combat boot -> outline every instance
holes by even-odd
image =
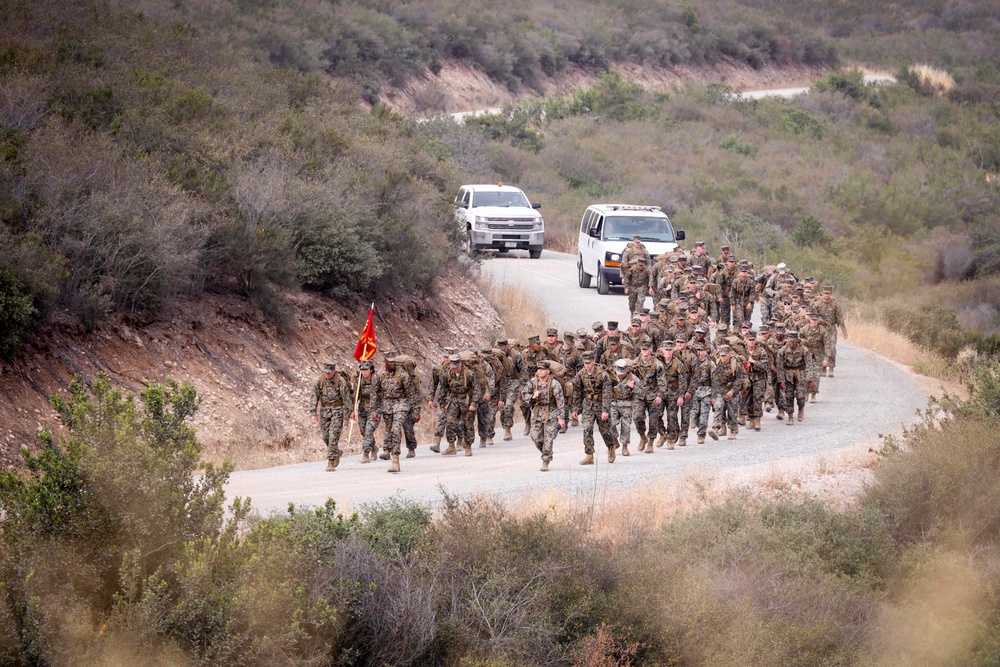
[[[392,473],[396,473],[400,472],[399,459],[399,454],[392,454],[390,467],[388,468],[388,472]]]
[[[713,428],[708,430],[708,434],[714,441],[718,441],[719,437],[719,435],[717,429]]]
[[[405,458],[414,458],[415,456],[415,450],[413,449],[408,449]]]
[[[336,469],[339,465],[341,461],[341,453],[338,451],[334,458],[334,468]]]
[[[704,444],[705,442],[705,436],[700,434],[697,437],[697,443],[700,444]]]
[[[608,448],[608,463],[613,463],[616,458],[616,453],[617,445]]]
[[[645,434],[639,432],[639,442],[638,451],[642,452],[645,450],[647,441]]]
[[[480,448],[484,448],[488,446],[487,445],[485,437],[480,436],[479,446]],[[470,447],[471,449],[471,444]]]
[[[549,461],[543,459],[541,464],[540,471],[545,472],[549,470]]]
[[[466,444],[465,442],[464,452],[466,457],[469,457],[473,456],[472,446],[472,442],[467,442]]]
[[[735,440],[738,432],[738,429],[730,429],[729,432],[728,440]]]
[[[379,453],[379,458],[382,460],[389,460],[390,458],[390,453],[388,450],[384,449]]]
[[[833,369],[832,367],[828,369],[828,377],[833,378],[834,376],[834,367]]]
[[[335,460],[331,458],[332,459],[328,459],[327,467],[326,467],[325,471],[327,472],[331,472],[335,471],[336,467],[336,465]]]
[[[823,368],[820,376],[823,377],[827,377],[828,371],[828,369],[827,368]]]
[[[772,404],[768,402],[763,403],[764,410],[765,412],[770,413],[772,410]]]
[[[686,435],[680,437],[677,444],[682,447],[686,446],[687,444],[687,439]]]
[[[677,441],[677,436],[667,436],[666,444],[668,449],[673,450]]]
[[[579,426],[579,420],[576,418],[572,418],[570,424],[571,426],[575,427]]]
[[[739,415],[737,419],[737,423],[740,425],[746,425],[746,417],[743,415]]]
[[[511,427],[504,427],[503,429],[504,433],[503,438],[504,441],[511,441],[512,439]]]
[[[809,398],[809,402],[812,403],[816,403],[817,401],[815,392],[814,392],[810,394]]]
[[[586,454],[584,458],[580,461],[580,465],[594,465],[595,461],[594,460],[594,456],[591,452],[591,454]]]
[[[645,453],[649,454],[653,454],[654,452],[654,447],[653,443],[652,438],[650,438],[647,443],[645,451]]]
[[[784,410],[779,408],[779,410],[776,416],[776,419],[781,420],[785,419],[784,418]]]
[[[657,440],[656,445],[656,447],[662,447],[666,441],[667,437],[665,433],[662,433]]]
[[[525,422],[524,430],[522,435],[526,436],[530,435],[530,424],[527,422]]]
[[[622,456],[630,456],[630,452],[627,444],[623,444],[622,447]]]
[[[445,451],[441,455],[455,455],[457,452],[455,443],[449,442],[449,444]]]
[[[801,422],[802,420],[803,422],[804,414],[804,406],[799,406],[797,417],[797,421]]]
[[[362,464],[366,464],[371,462],[372,460],[368,451],[364,451],[362,460],[361,461]]]
[[[437,453],[441,452],[440,448],[440,444],[443,436],[435,436],[434,444],[430,446],[430,451]]]
[[[495,443],[494,442],[492,437],[488,437],[486,440],[486,447],[491,446]]]
[[[753,427],[755,431],[760,431],[761,429],[761,419],[762,418],[759,417],[755,418]]]

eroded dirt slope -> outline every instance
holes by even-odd
[[[353,352],[368,312],[369,302],[347,306],[314,294],[303,293],[292,296],[296,315],[293,333],[281,337],[249,303],[232,297],[211,296],[177,305],[162,321],[140,328],[116,319],[103,324],[94,332],[82,335],[67,329],[51,331],[15,363],[0,366],[0,464],[5,468],[20,466],[22,447],[38,448],[37,430],[58,427],[58,421],[46,398],[56,392],[64,392],[76,373],[88,379],[103,371],[121,388],[138,391],[151,381],[162,382],[168,377],[194,384],[204,400],[194,423],[209,460],[237,459],[245,468],[324,458],[320,441],[307,416],[309,393],[325,359],[354,364]],[[375,304],[385,321],[375,318],[379,350],[396,349],[423,359],[423,373],[438,359],[445,344],[480,345],[503,326],[496,313],[469,278],[451,274],[433,298],[404,295]]]

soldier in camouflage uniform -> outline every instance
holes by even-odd
[[[597,365],[593,352],[585,351],[582,356],[583,366],[576,374],[573,381],[573,418],[582,420],[585,456],[580,465],[592,465],[594,461],[594,440],[593,436],[595,421],[608,452],[608,462],[613,463],[616,458],[615,454],[618,444],[611,429],[610,415],[613,390],[613,382],[604,368]]]
[[[360,380],[358,387],[358,400],[355,412],[350,415],[358,424],[359,432],[363,438],[363,457],[361,463],[366,464],[375,460],[375,433],[377,426],[377,420],[371,418],[378,413],[374,404],[375,385],[379,382],[374,369],[374,365],[369,359],[359,363]]]
[[[660,359],[664,369],[666,385],[666,394],[664,399],[663,408],[666,419],[666,428],[660,421],[660,437],[655,446],[662,447],[665,441],[669,449],[673,450],[679,435],[679,413],[684,403],[684,396],[687,391],[688,369],[683,360],[676,357],[675,352],[676,344],[672,339],[663,343],[660,350]]]
[[[540,451],[542,460],[541,471],[547,471],[553,456],[553,443],[559,429],[565,427],[565,422],[562,416],[565,409],[565,399],[563,389],[559,381],[550,377],[549,360],[543,360],[539,362],[535,376],[524,385],[521,396],[524,405],[528,405],[532,412],[530,435],[536,447]]]
[[[714,440],[718,440],[718,435],[714,429],[709,430],[709,422],[711,410],[714,403],[713,388],[713,380],[715,372],[715,363],[709,355],[709,349],[702,343],[696,343],[694,347],[697,357],[692,368],[691,379],[688,386],[692,396],[691,413],[699,444],[704,443],[707,432]]]
[[[504,430],[503,441],[513,440],[511,431],[514,421],[514,410],[515,404],[519,397],[521,388],[528,377],[524,359],[520,351],[510,345],[508,340],[502,339],[497,341],[497,345],[506,355],[510,363],[507,392],[501,407],[501,424]]]
[[[493,382],[492,390],[488,387],[488,397],[485,393],[477,412],[477,421],[480,437],[480,447],[492,446],[495,433],[496,413],[498,402],[498,396],[503,395],[506,390],[504,372],[504,368],[501,362],[493,357],[492,347],[485,347],[479,351],[480,362]]]
[[[728,439],[735,440],[738,432],[739,397],[743,382],[745,373],[743,366],[733,356],[729,344],[721,344],[717,346],[718,358],[713,376],[713,391],[714,399],[713,403],[716,413],[714,430],[718,434],[724,434],[727,424],[729,428]]]
[[[796,402],[799,407],[797,421],[803,421],[807,386],[807,376],[812,360],[812,355],[805,347],[800,344],[798,332],[793,330],[786,333],[786,344],[778,351],[776,360],[778,385],[781,392],[781,407],[787,414],[787,425],[792,426]],[[779,412],[778,419],[782,418],[782,412]]]
[[[311,410],[313,424],[319,424],[322,436],[327,448],[327,471],[334,472],[340,461],[339,439],[351,405],[350,388],[343,376],[337,373],[335,362],[324,363],[324,374],[315,382]]]
[[[776,368],[775,364],[776,358],[776,352],[773,346],[773,339],[771,335],[771,327],[766,323],[761,325],[757,337],[757,345],[765,350],[768,356],[769,362],[769,370],[765,384],[762,407],[764,412],[770,413],[776,402],[776,394],[775,390],[776,380]]]
[[[417,394],[411,376],[396,361],[396,357],[387,357],[385,361],[385,373],[379,376],[375,389],[374,404],[379,406],[379,413],[371,417],[377,421],[385,419],[385,436],[381,458],[385,459],[392,458],[388,472],[396,473],[400,472],[399,461],[400,446],[404,424],[410,411],[411,401]],[[419,415],[414,416],[419,420]]]
[[[680,425],[678,446],[687,446],[687,436],[691,426],[690,420],[693,394],[692,380],[694,367],[697,362],[697,356],[689,347],[689,337],[682,332],[676,337],[674,357],[680,361],[683,365],[685,376],[685,384],[687,388],[683,396],[684,401],[681,407]]]
[[[523,352],[523,359],[525,367],[525,379],[523,384],[526,385],[535,377],[538,366],[544,360],[550,359],[542,349],[539,336],[531,336],[528,341],[529,345],[527,350]],[[532,422],[531,407],[527,401],[522,400],[520,408],[524,422],[524,435],[529,435]]]
[[[731,284],[730,298],[733,314],[733,325],[740,325],[751,320],[756,292],[756,284],[750,273],[748,262],[740,262],[737,275]]]
[[[466,456],[472,456],[471,444],[476,436],[469,429],[469,415],[474,415],[477,410],[478,399],[483,393],[476,373],[466,368],[457,353],[450,356],[448,372],[441,377],[433,401],[445,415],[448,446],[442,455],[455,455],[458,447],[463,447]]]
[[[621,259],[621,263],[623,267],[640,258],[644,259],[648,266],[651,262],[651,257],[648,251],[642,242],[642,236],[636,235],[628,246],[623,251]]]
[[[433,435],[435,440],[429,449],[435,453],[440,453],[440,443],[445,434],[446,426],[444,411],[439,411],[435,409],[434,400],[441,377],[448,372],[450,356],[457,353],[457,349],[453,347],[444,347],[443,361],[432,369],[431,378],[431,388],[429,394],[428,408],[436,413],[435,429]]]
[[[649,278],[648,260],[640,256],[632,260],[628,264],[622,263],[622,271],[623,283],[629,304],[629,311],[634,317],[643,305],[648,290]]]
[[[639,436],[639,451],[644,451],[649,454],[653,453],[655,439],[661,429],[661,417],[667,395],[666,378],[662,364],[652,353],[652,341],[643,340],[639,356],[632,365],[632,372],[641,380],[644,389],[642,398],[636,400],[633,417]]]
[[[799,332],[800,343],[811,353],[812,359],[809,369],[807,381],[807,390],[810,402],[815,403],[820,384],[820,378],[823,369],[827,367],[826,348],[827,335],[825,326],[820,320],[820,316],[814,311],[809,311],[808,315],[809,319],[808,324],[802,327]]]
[[[731,321],[732,305],[731,299],[732,289],[732,283],[736,277],[736,265],[734,257],[728,256],[725,265],[715,273],[717,318],[717,324],[724,324],[729,325]]]
[[[621,444],[623,456],[630,456],[629,447],[636,400],[644,397],[644,388],[641,380],[630,371],[630,359],[625,358],[614,361],[614,367],[611,411],[610,415],[611,431],[617,441]]]
[[[580,354],[575,345],[576,336],[571,332],[565,332],[564,337],[564,345],[560,348],[558,361],[565,367],[566,377],[569,378],[574,377],[582,367],[582,362]],[[571,417],[570,422],[570,426],[579,426],[579,422],[577,418],[568,414],[563,417]]]
[[[749,378],[749,387],[745,393],[747,405],[748,428],[759,431],[762,414],[762,405],[767,385],[769,381],[771,364],[768,352],[764,345],[758,344],[758,338],[755,332],[749,331],[746,338],[747,353],[745,365]]]
[[[827,327],[826,331],[827,337],[825,346],[828,364],[823,373],[824,376],[834,377],[834,372],[836,364],[836,347],[838,340],[837,331],[839,327],[846,341],[849,339],[843,312],[838,303],[833,297],[833,287],[825,286],[822,290],[822,295],[815,307]]]

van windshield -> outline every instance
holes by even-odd
[[[503,207],[531,207],[523,193],[515,191],[483,191],[474,193],[471,208],[488,206]]]
[[[608,216],[605,220],[605,231],[604,236],[606,241],[632,240],[635,235],[641,236],[643,242],[660,242],[671,243],[675,242],[674,232],[667,218],[650,216]]]

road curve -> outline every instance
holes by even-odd
[[[656,482],[685,479],[690,474],[731,472],[787,459],[816,455],[873,439],[880,434],[895,432],[914,421],[916,412],[926,405],[926,395],[905,370],[874,354],[841,342],[838,347],[837,378],[824,378],[818,404],[807,404],[806,421],[791,428],[765,413],[761,432],[741,431],[735,442],[725,440],[671,450],[659,449],[652,455],[637,453],[608,465],[600,454],[603,449],[598,435],[597,466],[581,466],[577,463],[583,454],[582,432],[579,426],[556,438],[551,471],[541,474],[539,454],[527,437],[521,436],[521,423],[515,424],[515,440],[484,449],[474,448],[474,455],[445,457],[431,453],[424,442],[418,447],[416,459],[401,459],[402,473],[388,475],[386,461],[361,465],[359,455],[346,458],[335,473],[324,473],[325,461],[233,473],[226,489],[227,497],[251,497],[253,506],[263,513],[286,508],[290,504],[322,504],[329,496],[344,510],[396,495],[422,502],[439,501],[442,490],[462,496],[482,492],[515,498],[554,490],[587,502],[608,497],[619,491]],[[495,281],[521,284],[531,289],[547,309],[551,323],[564,330],[590,326],[593,321],[626,320],[627,300],[619,287],[603,297],[593,288],[579,289],[574,255],[545,251],[540,259],[530,260],[524,252],[484,259],[481,271]]]

